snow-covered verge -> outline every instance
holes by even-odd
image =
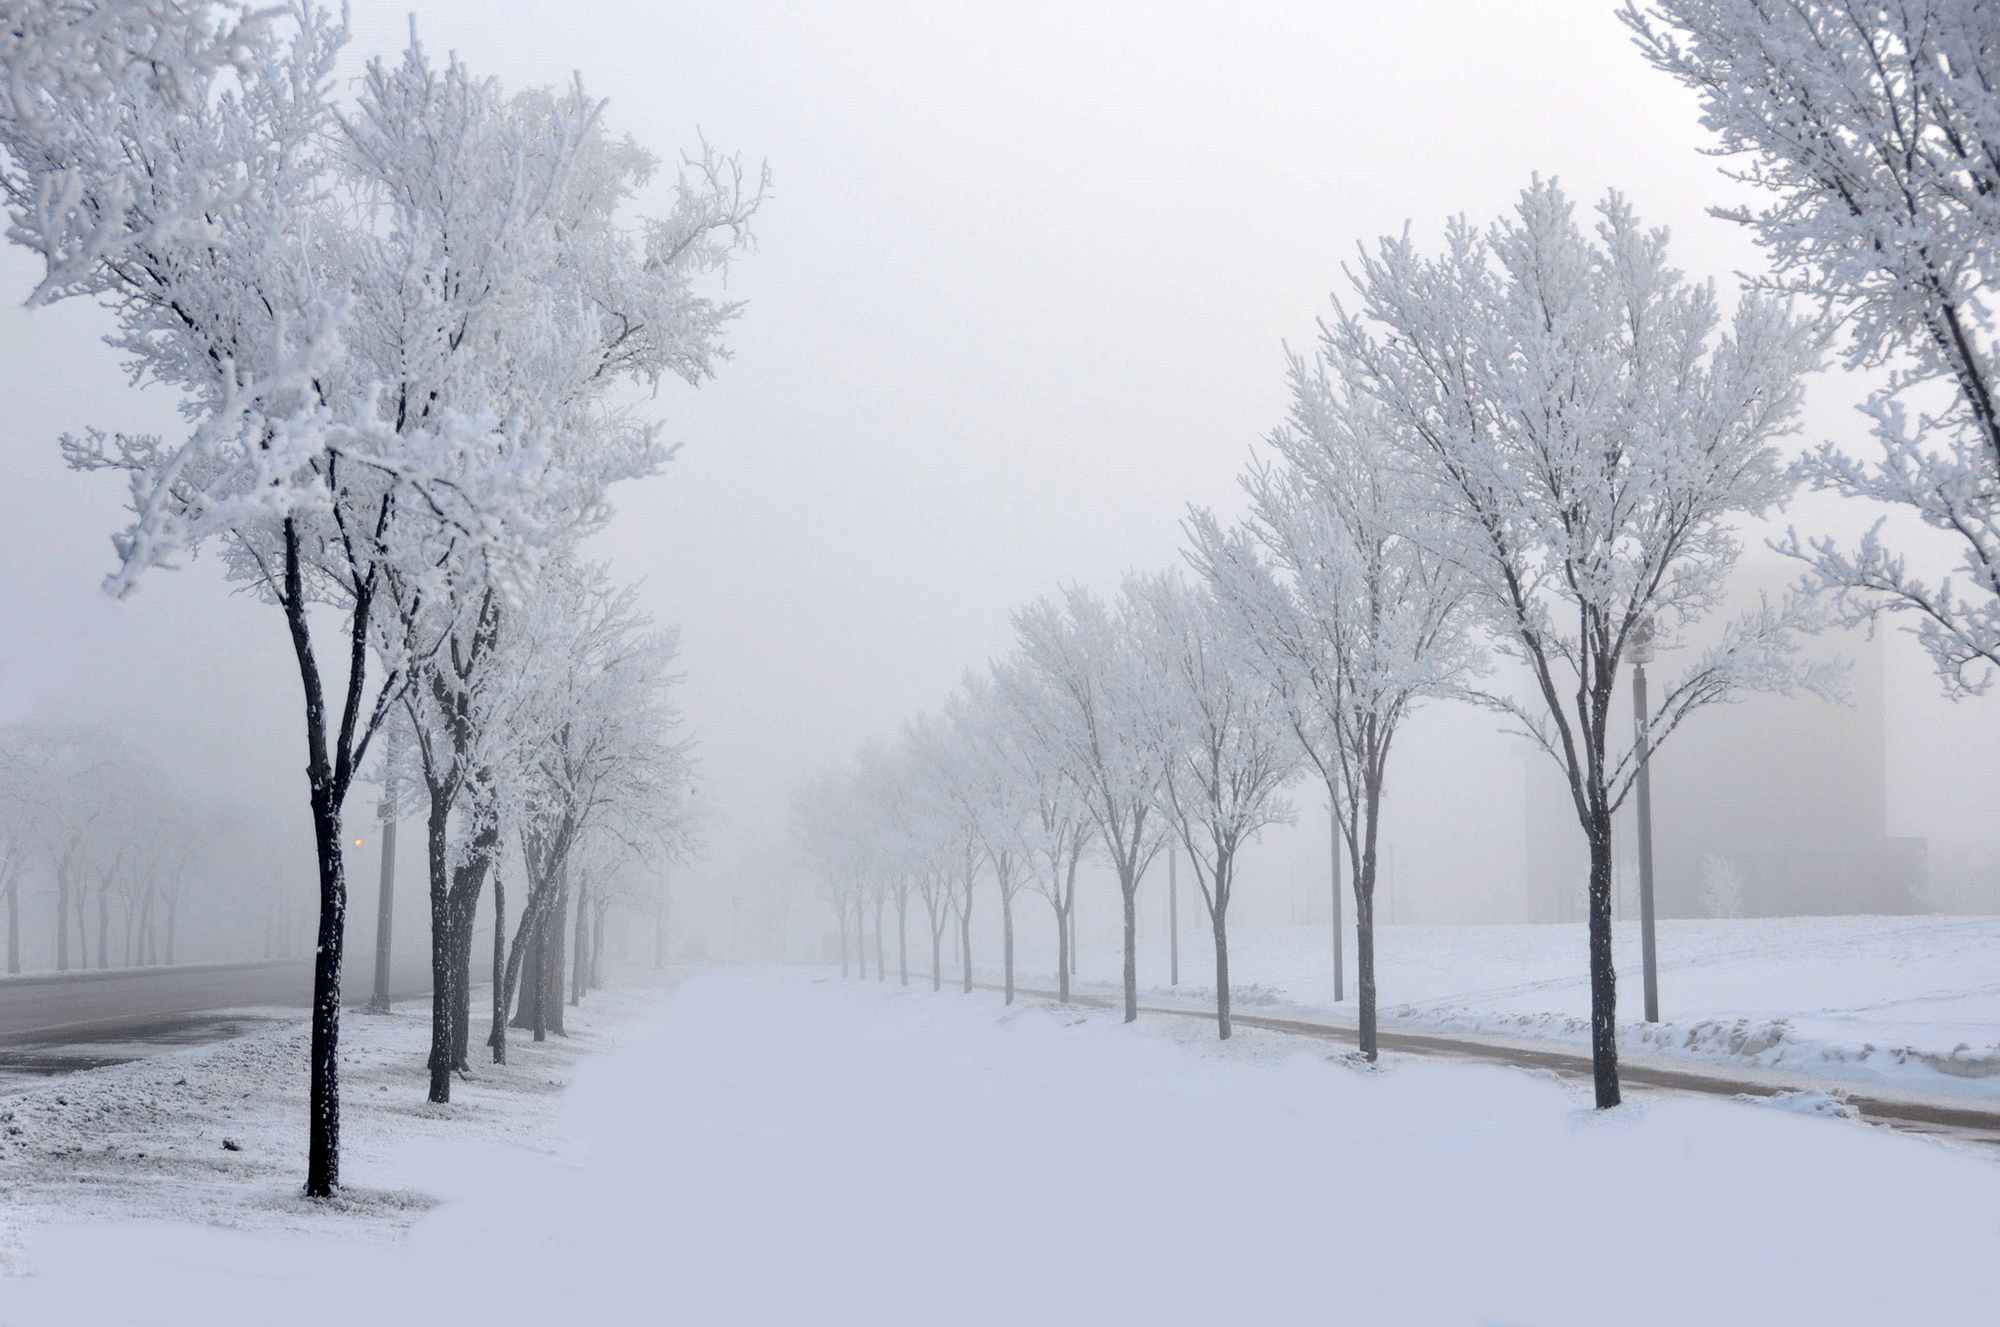
[[[1969,1098],[2000,1099],[2000,917],[1860,916],[1662,921],[1659,931],[1661,1023],[1642,1022],[1637,923],[1616,925],[1622,1044],[1629,1051],[1786,1072],[1809,1078]],[[1584,927],[1578,924],[1378,927],[1378,978],[1383,1025],[1589,1045]],[[1328,935],[1323,927],[1243,927],[1232,932],[1232,984],[1252,997],[1238,1002],[1250,1010],[1352,1023],[1354,995],[1351,951],[1345,1002],[1334,1003]],[[1209,939],[1191,928],[1182,934],[1181,986],[1166,988],[1161,937],[1151,934],[1141,958],[1141,984],[1163,997],[1211,999]],[[1082,976],[1093,995],[1115,990],[1116,956],[1085,951]],[[1021,981],[1037,987],[1051,982],[1041,936],[1023,935]]]
[[[646,1039],[580,1065],[563,1114],[575,1151],[566,1159],[432,1140],[403,1153],[404,1181],[447,1196],[398,1245],[175,1225],[89,1224],[45,1232],[29,1249],[35,1274],[0,1283],[0,1321],[16,1324],[537,1324],[563,1322],[984,1324],[1075,1323],[1561,1326],[1985,1321],[2000,1294],[2000,1165],[1991,1156],[1827,1118],[1718,1100],[1656,1099],[1599,1115],[1562,1083],[1496,1067],[1405,1060],[1363,1073],[1273,1033],[1218,1047],[1191,1024],[1119,1025],[1114,1015],[1030,1006],[1003,1011],[992,993],[930,995],[775,972],[712,972],[683,983]]]
[[[293,1010],[258,1011],[279,1024],[233,1041],[172,1051],[136,1062],[76,1073],[0,1092],[0,1270],[16,1274],[33,1263],[23,1252],[35,1231],[56,1222],[111,1219],[180,1220],[223,1226],[389,1239],[405,1232],[437,1199],[402,1173],[396,1155],[413,1141],[471,1139],[551,1152],[562,1146],[556,1119],[560,1096],[579,1057],[617,1044],[665,998],[658,990],[598,992],[568,1015],[569,1036],[537,1044],[515,1032],[508,1066],[479,1065],[473,1077],[455,1082],[451,1104],[427,1104],[428,1007],[408,1002],[388,1016],[349,1012],[342,1021],[343,1191],[332,1203],[309,1203],[300,1193],[304,1167],[308,1026]]]

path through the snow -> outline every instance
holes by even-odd
[[[894,1324],[1394,1324],[1646,1324],[1974,1322],[2000,1302],[2000,1165],[1989,1157],[1842,1122],[1720,1101],[1660,1100],[1600,1115],[1562,1084],[1499,1067],[1408,1062],[1364,1073],[1279,1035],[1250,1032],[1221,1052],[1186,1028],[1120,1026],[1112,1017],[1041,1007],[1002,1011],[995,996],[913,993],[779,972],[731,971],[684,982],[648,1035],[579,1067],[564,1113],[580,1148],[574,1158],[428,1142],[401,1158],[407,1182],[445,1197],[400,1245],[168,1225],[56,1227],[29,1248],[33,1275],[0,1284],[0,1322],[15,1324],[481,1323]]]

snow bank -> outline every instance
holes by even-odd
[[[1629,1051],[1780,1071],[1856,1085],[1878,1085],[1965,1098],[2000,1099],[2000,918],[1921,916],[1666,920],[1659,927],[1661,1023],[1649,1025],[1637,1017],[1640,968],[1636,922],[1615,927],[1615,956],[1620,977],[1620,1043]],[[1475,926],[1405,925],[1378,927],[1378,982],[1384,1026],[1589,1045],[1584,928],[1579,924]],[[1232,975],[1245,984],[1238,1005],[1351,1024],[1354,1010],[1352,954],[1345,1002],[1333,1002],[1328,934],[1322,926],[1241,927],[1232,934]],[[1167,965],[1160,935],[1146,936],[1140,978],[1160,996],[1212,1000],[1208,938],[1191,931],[1182,936],[1181,986],[1154,986]],[[1081,988],[1096,994],[1116,993],[1118,954],[1091,947],[1084,952]],[[1046,937],[1022,927],[1021,982],[1034,987],[1053,981]]]
[[[570,1159],[428,1138],[403,1152],[405,1182],[444,1196],[399,1246],[176,1226],[93,1223],[46,1232],[31,1249],[36,1275],[0,1284],[0,1320],[15,1324],[518,1323],[1020,1323],[1540,1325],[1982,1322],[2000,1295],[2000,1176],[1991,1157],[1836,1120],[1715,1100],[1669,1099],[1597,1114],[1561,1083],[1501,1068],[1411,1061],[1359,1074],[1287,1038],[1253,1031],[1226,1047],[1100,1014],[1026,1006],[1003,1012],[993,995],[908,993],[784,974],[732,972],[686,982],[648,1039],[580,1065],[562,1115],[576,1148]]]

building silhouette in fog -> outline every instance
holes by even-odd
[[[1882,640],[1858,631],[1833,631],[1809,643],[1810,653],[1851,660],[1851,706],[1807,696],[1758,696],[1698,710],[1665,743],[1652,763],[1656,911],[1663,917],[1903,914],[1920,911],[1928,860],[1925,839],[1887,835],[1885,660]],[[1531,920],[1573,920],[1583,917],[1588,859],[1566,785],[1547,756],[1534,751],[1525,770],[1527,901]],[[1636,793],[1619,814],[1614,832],[1619,917],[1636,915]],[[1755,604],[1759,591],[1775,598],[1796,573],[1786,565],[1740,568],[1728,603],[1713,619],[1717,625]],[[1679,658],[1693,649],[1665,656],[1648,670],[1655,699],[1678,670]],[[1631,732],[1630,670],[1618,678],[1623,737]]]

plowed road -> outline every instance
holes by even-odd
[[[198,1011],[259,1006],[307,1008],[311,1000],[312,960],[297,958],[253,963],[183,965],[0,978],[0,1042],[80,1041],[110,1035],[142,1035],[147,1027]],[[429,990],[428,970],[420,955],[415,963],[396,963],[391,993],[401,1000]],[[348,1002],[365,1001],[372,987],[373,953],[348,964],[346,990]]]

